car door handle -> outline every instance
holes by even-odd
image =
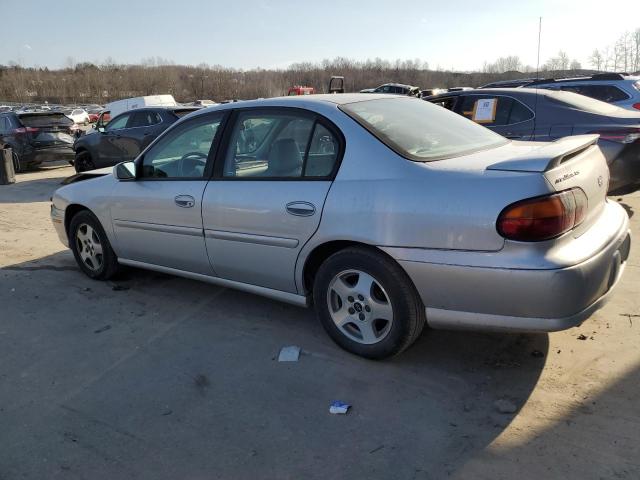
[[[180,207],[185,208],[189,208],[194,207],[195,203],[195,198],[189,195],[179,195],[174,198],[175,203]]]
[[[314,215],[316,210],[315,206],[311,203],[302,201],[294,201],[296,202],[291,202],[286,205],[286,211],[290,214],[296,216],[310,216]]]

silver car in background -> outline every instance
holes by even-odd
[[[134,161],[73,177],[52,196],[51,216],[61,240],[71,248],[81,269],[91,278],[104,280],[113,276],[121,265],[140,267],[240,289],[302,306],[314,305],[325,331],[343,348],[369,358],[383,358],[401,352],[415,341],[426,324],[435,328],[463,328],[514,331],[555,331],[577,325],[603,304],[622,275],[630,247],[627,212],[607,198],[608,169],[595,135],[575,136],[548,143],[510,141],[454,113],[415,98],[367,94],[344,94],[267,99],[216,106],[188,115],[168,129]]]

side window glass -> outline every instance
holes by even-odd
[[[130,114],[125,114],[116,118],[109,122],[108,126],[106,128],[107,131],[117,130],[120,129],[125,128],[130,117]]]
[[[509,118],[509,124],[513,124],[526,121],[532,119],[534,116],[533,112],[520,102],[515,99],[512,106]]]
[[[214,116],[203,116],[181,125],[164,137],[149,150],[144,156],[142,164],[142,178],[203,178],[208,157],[222,119],[222,113]]]
[[[455,97],[450,97],[448,98],[438,99],[437,101],[433,101],[434,104],[445,108],[452,111],[455,105]]]
[[[325,127],[319,123],[316,123],[304,168],[304,177],[324,177],[328,176],[333,172],[339,153],[339,144],[335,136]]]
[[[476,122],[486,126],[495,126],[506,125],[509,119],[509,115],[513,100],[507,97],[479,96],[466,96],[461,103],[460,114]]]
[[[314,117],[299,114],[242,112],[237,119],[226,156],[223,177],[270,177],[289,178],[302,176],[303,163],[314,122]]]

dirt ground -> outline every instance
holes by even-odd
[[[406,354],[387,362],[371,362],[342,352],[325,335],[312,312],[251,295],[183,279],[131,269],[115,282],[93,282],[78,271],[71,254],[59,243],[49,220],[49,197],[59,182],[73,171],[61,165],[19,175],[16,185],[0,186],[0,479],[179,479],[254,479],[350,479],[361,478],[402,479],[640,479],[640,256],[634,244],[623,281],[609,304],[578,328],[544,336],[428,331]],[[630,212],[634,239],[640,238],[639,218],[633,215],[640,207],[640,193],[615,198]],[[277,363],[278,350],[284,345],[298,345],[304,350],[298,363]],[[346,416],[330,415],[327,408],[334,399],[354,405]],[[502,399],[518,408],[515,413],[500,413],[495,402]]]

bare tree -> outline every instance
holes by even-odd
[[[599,71],[601,71],[602,70],[605,63],[605,60],[603,56],[600,51],[596,48],[593,52],[591,56],[589,57],[589,61],[592,67]]]

